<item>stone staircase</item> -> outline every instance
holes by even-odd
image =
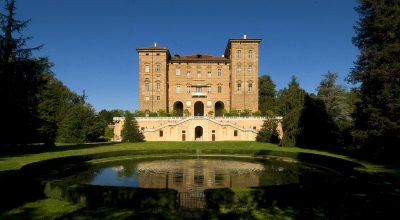
[[[142,131],[145,132],[152,132],[160,130],[170,126],[175,126],[186,122],[190,120],[207,120],[211,122],[215,123],[221,126],[229,126],[241,131],[243,131],[257,133],[257,131],[251,128],[244,128],[236,125],[230,122],[224,121],[227,119],[221,119],[219,120],[213,117],[201,116],[192,116],[188,117],[185,117],[180,120],[179,120],[176,122],[169,122],[158,127],[152,128],[147,128]],[[137,120],[140,120],[141,118],[137,118]],[[146,119],[147,118],[142,118],[144,119]],[[245,118],[242,119],[245,120]]]

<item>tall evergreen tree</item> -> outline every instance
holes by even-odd
[[[263,115],[267,115],[267,112],[273,113],[271,114],[276,114],[278,109],[277,110],[276,92],[275,88],[276,86],[269,75],[262,75],[259,79],[259,109]]]
[[[353,132],[358,146],[370,154],[387,157],[396,157],[400,150],[399,144],[400,142],[400,0],[360,0],[357,10],[360,16],[360,19],[356,27],[357,35],[353,38],[353,42],[360,50],[360,54],[354,68],[349,77],[352,82],[361,84],[359,89],[360,101],[357,105],[355,117],[355,124],[356,130]]]
[[[75,105],[81,104],[80,97],[75,93],[71,91],[64,85],[51,73],[42,74],[42,79],[45,83],[40,87],[38,94],[38,114],[40,121],[40,125],[38,129],[39,133],[41,136],[41,140],[43,140],[46,145],[50,146],[54,145],[56,138],[57,132],[61,122],[65,117],[71,108]]]
[[[283,137],[281,143],[284,146],[296,146],[296,140],[299,133],[299,127],[298,125],[301,112],[304,105],[304,99],[306,94],[305,90],[300,87],[295,76],[293,76],[287,88],[280,91],[278,96],[279,104],[279,114],[283,116],[283,120],[282,124],[283,128]]]
[[[41,59],[37,59],[31,58],[32,51],[40,48],[27,48],[26,43],[29,38],[25,38],[20,34],[30,20],[20,21],[15,19],[15,13],[16,9],[14,0],[5,2],[5,13],[0,13],[0,27],[1,31],[0,36],[0,97],[2,101],[2,106],[3,124],[7,125],[7,129],[1,132],[0,141],[3,144],[20,144],[25,143],[40,142],[37,130],[40,124],[37,113],[37,93],[38,89],[43,82],[40,79],[40,75],[44,72],[48,72],[49,65]]]
[[[94,110],[91,106],[87,104],[80,103],[70,106],[66,114],[59,124],[57,135],[57,139],[59,142],[74,143],[82,143],[94,141],[97,141],[98,138],[104,134],[104,121],[100,117],[96,115]]]
[[[125,119],[122,131],[121,130],[122,141],[125,142],[140,142],[144,141],[144,136],[139,130],[139,128],[137,122],[130,112],[127,112],[125,115]]]
[[[296,146],[300,147],[311,148],[328,149],[332,149],[337,148],[340,138],[340,133],[338,128],[336,124],[333,120],[330,114],[326,111],[325,103],[314,95],[310,95],[306,94],[304,101],[304,105],[301,111],[298,124],[298,130],[299,132],[296,138]]]
[[[264,121],[263,124],[256,137],[256,141],[261,142],[265,142],[272,143],[276,144],[279,143],[280,139],[278,131],[278,120],[272,117]]]
[[[351,126],[352,121],[351,114],[351,108],[347,100],[347,95],[346,91],[344,87],[336,84],[337,74],[332,72],[328,72],[328,73],[324,75],[324,79],[321,81],[319,86],[317,90],[317,98],[323,101],[326,108],[327,113],[331,116],[334,122],[341,128],[345,128]]]

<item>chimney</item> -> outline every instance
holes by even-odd
[[[154,47],[157,47],[157,42],[154,42]]]
[[[247,39],[247,35],[243,35],[243,39]]]

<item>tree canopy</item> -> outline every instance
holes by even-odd
[[[262,75],[259,79],[259,112],[260,110],[262,115],[267,115],[267,111],[273,114],[276,114],[278,110],[277,106],[276,93],[276,89],[275,91],[276,86],[269,75]]]
[[[284,146],[296,146],[296,140],[299,133],[298,123],[302,109],[304,105],[304,99],[306,94],[305,90],[301,88],[295,76],[293,76],[287,88],[280,91],[278,96],[279,106],[279,114],[284,117],[282,122],[284,135],[281,144]]]
[[[130,112],[126,112],[122,132],[121,130],[122,141],[125,142],[139,142],[144,141],[144,136],[139,130],[139,128],[137,122]]]
[[[40,75],[49,71],[50,66],[45,58],[31,58],[32,51],[41,47],[29,48],[25,45],[28,39],[21,34],[23,29],[27,26],[30,20],[22,21],[15,19],[15,0],[5,2],[5,13],[0,13],[0,97],[2,101],[2,106],[3,124],[7,125],[7,129],[1,131],[0,142],[5,145],[22,144],[40,142],[39,138],[38,129],[40,122],[37,111],[38,102],[37,95],[40,86],[44,83]]]
[[[355,115],[355,131],[353,132],[357,146],[363,149],[369,154],[373,154],[378,157],[390,157],[398,154],[394,152],[400,152],[398,144],[400,143],[400,0],[360,0],[357,10],[360,16],[360,19],[356,27],[356,35],[353,39],[353,43],[359,48],[360,52],[354,68],[349,76],[351,82],[361,84],[359,90],[360,100],[357,104]]]

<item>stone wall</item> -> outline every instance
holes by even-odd
[[[263,117],[183,117],[136,117],[140,129],[143,133],[146,141],[254,141],[258,132],[267,118]],[[121,132],[125,118],[115,118],[114,137],[114,141],[121,141]],[[281,123],[278,128],[279,133],[282,135]]]

